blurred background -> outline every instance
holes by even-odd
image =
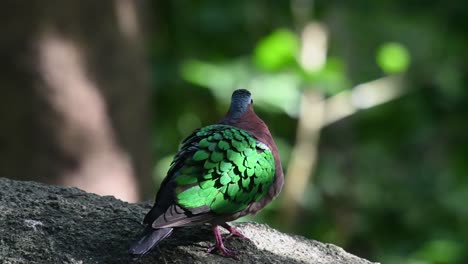
[[[278,145],[286,175],[286,183],[280,196],[257,216],[243,219],[267,223],[279,230],[338,245],[361,257],[384,263],[468,263],[468,89],[462,87],[468,78],[468,4],[462,0],[444,1],[383,0],[379,1],[248,0],[228,1],[203,0],[195,1],[130,0],[100,1],[85,0],[55,1],[3,1],[1,10],[0,64],[0,176],[76,187],[103,195],[111,195],[132,202],[152,199],[181,141],[196,128],[216,122],[226,113],[232,91],[240,87],[249,89],[253,95],[256,112],[269,126]]]

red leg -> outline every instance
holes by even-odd
[[[212,246],[208,249],[208,253],[212,253],[215,249],[219,249],[224,255],[224,256],[236,259],[238,259],[237,254],[238,256],[239,252],[234,250],[227,249],[224,245],[221,234],[217,225],[213,225],[212,223],[212,229],[215,236],[216,242],[216,244]]]
[[[225,223],[221,225],[221,226],[228,230],[231,233],[225,238],[227,239],[232,238],[230,237],[235,236],[246,240],[251,241],[250,239],[246,237],[238,230],[232,226],[226,223]]]

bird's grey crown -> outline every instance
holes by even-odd
[[[247,96],[250,97],[251,95],[251,94],[248,90],[244,89],[238,89],[234,91],[232,95],[233,99],[235,97]]]
[[[229,113],[230,117],[235,119],[239,118],[247,111],[250,104],[252,100],[251,98],[251,94],[248,90],[244,89],[238,89],[233,92],[231,99],[231,104],[229,109]]]

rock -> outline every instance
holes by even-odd
[[[225,258],[219,255],[206,253],[207,248],[215,241],[209,226],[178,229],[170,238],[163,241],[158,248],[149,254],[136,259],[127,254],[127,246],[143,230],[139,222],[152,205],[148,204],[130,204],[108,196],[100,196],[84,192],[76,188],[50,186],[33,182],[21,182],[0,178],[0,262],[6,264],[15,263],[61,263],[76,264],[101,263],[263,263],[372,263],[350,254],[336,246],[281,233],[265,225],[254,223],[240,223],[236,225],[252,242],[235,238],[226,243],[229,247],[242,251],[239,261]]]

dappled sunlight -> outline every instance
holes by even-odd
[[[312,176],[316,165],[318,150],[318,144],[324,116],[324,104],[321,95],[315,91],[309,90],[303,94],[301,98],[299,120],[296,138],[296,142],[293,148],[290,161],[287,167],[285,178],[286,179],[284,189],[281,197],[282,201],[282,214],[277,217],[289,228],[295,225],[300,205]]]
[[[325,113],[324,95],[312,85],[307,90],[302,93],[298,118],[298,125],[296,135],[296,141],[293,148],[290,161],[286,167],[288,168],[285,177],[286,181],[282,197],[282,214],[278,217],[289,229],[295,225],[301,203],[315,169],[318,155],[318,147],[320,136],[320,131],[323,125],[323,121]],[[309,23],[304,28],[302,34],[300,61],[301,65],[305,70],[312,71],[318,71],[325,65],[327,53],[327,33],[325,29],[317,23]]]
[[[327,32],[323,25],[316,23],[310,23],[306,25],[301,34],[301,41],[300,62],[302,66],[308,71],[316,71],[321,69],[326,62],[327,56]]]
[[[301,85],[301,80],[297,75],[290,73],[278,73],[276,74],[264,74],[253,77],[247,86],[256,96],[255,105],[259,109],[265,111],[278,112],[283,112],[292,117],[297,117],[299,114],[299,104],[301,95],[301,91],[297,88]]]
[[[403,77],[398,75],[390,76],[358,85],[351,90],[341,92],[327,99],[325,103],[326,105],[326,112],[323,126],[331,124],[356,113],[358,111],[362,109],[366,109],[386,103],[402,96],[408,91],[404,86]]]
[[[229,62],[209,62],[190,60],[184,63],[181,69],[182,77],[186,80],[211,90],[218,99],[226,103],[232,90],[241,87],[248,87],[254,95],[256,108],[262,111],[275,112],[280,111],[298,120],[295,142],[291,147],[289,163],[285,165],[286,171],[286,180],[283,193],[280,197],[278,220],[284,227],[293,229],[304,204],[305,195],[315,183],[313,178],[318,160],[318,148],[322,129],[357,113],[361,110],[379,106],[406,94],[402,75],[394,74],[351,87],[347,78],[343,63],[339,58],[328,56],[328,30],[323,24],[316,22],[306,22],[300,34],[281,28],[260,40],[252,55],[252,62],[242,57]],[[383,47],[383,51],[379,51],[379,62],[384,69],[391,68],[390,72],[397,73],[407,69],[409,57],[401,46],[393,43]],[[390,54],[398,54],[398,58]],[[300,68],[296,69],[296,63]]]
[[[467,57],[468,2],[459,0],[421,4],[401,0],[380,2],[295,0],[199,1],[76,1],[34,2],[23,4],[5,4],[1,18],[4,26],[1,52],[0,137],[0,177],[72,186],[103,195],[113,195],[126,201],[153,200],[182,141],[196,129],[218,122],[227,112],[234,89],[246,89],[251,93],[255,112],[267,125],[277,145],[285,177],[282,192],[259,213],[240,219],[266,223],[279,230],[338,245],[350,252],[373,261],[392,264],[433,264],[468,263],[467,240],[468,200],[468,121]],[[215,154],[213,160],[229,158]],[[256,128],[258,123],[244,122]]]
[[[159,52],[155,65],[158,95],[165,96],[160,102],[161,143],[156,150],[160,166],[167,168],[169,158],[175,151],[176,141],[197,124],[202,126],[214,123],[224,114],[233,90],[244,87],[252,92],[255,110],[267,123],[278,144],[286,174],[285,185],[279,197],[256,216],[246,219],[266,222],[281,230],[286,230],[312,238],[341,245],[352,252],[382,263],[466,263],[467,255],[457,249],[465,236],[466,210],[462,202],[466,188],[466,143],[466,91],[463,87],[465,60],[463,55],[466,39],[463,34],[466,5],[459,1],[418,6],[402,1],[379,3],[345,1],[329,2],[294,0],[267,3],[253,0],[217,3],[205,1],[195,3],[158,5],[161,11],[160,32],[154,39],[162,39],[152,47]],[[175,90],[173,97],[166,91],[168,87]]]

